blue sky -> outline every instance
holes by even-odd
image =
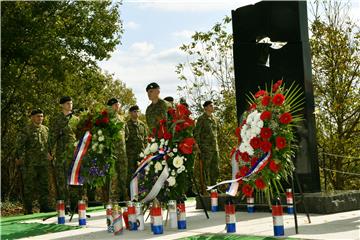
[[[231,15],[231,11],[239,7],[258,2],[254,0],[137,0],[124,0],[121,9],[121,18],[123,21],[125,31],[122,37],[122,44],[118,45],[116,49],[112,54],[111,58],[105,61],[99,62],[100,67],[105,71],[113,73],[115,77],[123,81],[135,94],[137,102],[140,107],[142,112],[145,112],[146,106],[150,103],[147,97],[145,90],[146,85],[151,82],[158,82],[161,88],[161,97],[171,96],[178,98],[176,90],[177,86],[183,83],[176,78],[175,67],[178,63],[185,61],[186,57],[179,49],[182,44],[191,42],[191,35],[196,31],[208,31],[217,22],[221,21],[225,15]],[[354,0],[352,15],[358,14],[359,3]]]

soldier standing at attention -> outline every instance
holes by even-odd
[[[110,191],[111,196],[111,200],[124,201],[128,200],[128,193],[127,195],[128,190],[127,179],[128,163],[126,151],[125,138],[125,127],[126,129],[124,117],[120,115],[121,109],[121,103],[115,98],[111,98],[113,99],[108,100],[107,105],[111,107],[111,111],[114,111],[116,117],[119,121],[124,123],[124,128],[122,128],[120,134],[121,138],[119,142],[115,142],[115,154],[117,158],[115,164],[116,180],[116,188]]]
[[[73,103],[71,97],[65,96],[60,99],[61,111],[58,115],[55,116],[50,125],[49,136],[49,149],[51,158],[55,156],[55,170],[57,194],[57,200],[66,200],[66,202],[71,204],[71,209],[74,210],[77,204],[77,196],[73,188],[70,192],[69,190],[68,183],[68,174],[71,162],[73,157],[74,147],[76,140],[75,129],[77,128],[71,123],[77,122],[77,117],[73,116],[72,111],[73,107]],[[71,197],[68,195],[71,194]]]
[[[205,181],[208,186],[216,183],[219,173],[219,151],[217,138],[218,134],[218,122],[213,115],[214,109],[213,103],[210,101],[206,101],[203,105],[205,112],[198,119],[194,131],[194,136],[196,140],[200,150],[200,160],[203,164],[203,170],[205,178]]]
[[[147,129],[146,125],[142,121],[138,119],[139,115],[139,107],[136,105],[129,108],[130,121],[129,119],[125,125],[127,126],[125,135],[126,139],[126,150],[128,161],[128,177],[127,186],[129,186],[131,181],[131,177],[137,168],[137,164],[141,159],[139,155],[144,149],[146,145],[147,139]]]
[[[157,129],[159,128],[159,120],[168,118],[167,117],[167,111],[170,106],[167,102],[159,97],[160,91],[160,86],[156,83],[150,83],[146,88],[149,100],[151,101],[151,104],[147,107],[146,112],[146,120],[148,127],[152,134],[155,134]]]
[[[48,156],[48,128],[42,124],[44,117],[42,109],[34,109],[31,113],[31,124],[27,126],[20,132],[18,136],[16,156],[16,164],[22,168],[24,191],[24,214],[32,214],[32,205],[34,198],[34,193],[37,193],[40,206],[40,212],[48,212],[52,210],[48,206],[48,197],[49,193],[48,188],[48,171],[50,156]]]

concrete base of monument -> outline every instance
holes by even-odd
[[[351,190],[347,191],[326,192],[310,193],[304,193],[304,201],[309,212],[309,213],[324,214],[343,212],[347,211],[360,210],[360,190]],[[256,211],[263,212],[267,212],[271,211],[270,208],[269,203],[267,203],[265,199],[260,199],[255,198],[255,207]],[[242,199],[241,197],[234,197],[233,201],[236,206],[236,211],[247,211],[246,202],[246,198]],[[218,207],[219,211],[224,211],[224,207],[226,198],[226,195],[222,194],[219,194],[218,201]],[[304,205],[301,201],[299,203],[300,197],[296,193],[297,205],[297,211],[301,213],[305,213]],[[204,196],[203,198],[205,207],[209,212],[211,208],[211,200],[209,196]],[[202,209],[203,207],[198,196],[196,199],[196,209]],[[286,205],[286,201],[285,196],[281,196],[283,205]]]

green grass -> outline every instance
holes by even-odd
[[[270,237],[252,236],[246,236],[227,234],[205,234],[201,235],[184,238],[178,239],[181,240],[278,240],[279,238]],[[289,239],[287,238],[280,238],[283,240]],[[291,240],[297,240],[292,238]]]

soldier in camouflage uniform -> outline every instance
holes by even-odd
[[[133,174],[137,168],[137,164],[141,159],[139,155],[144,149],[146,145],[147,135],[147,128],[145,124],[138,119],[138,114],[139,108],[136,104],[129,109],[130,120],[127,121],[126,126],[126,131],[125,135],[126,139],[126,150],[128,161],[128,177],[127,186],[131,185],[130,184],[131,178]]]
[[[156,133],[156,131],[159,127],[159,120],[168,118],[167,117],[167,111],[169,107],[171,107],[169,103],[159,97],[160,91],[160,86],[156,83],[150,83],[146,88],[149,100],[152,102],[147,108],[146,111],[146,120],[148,128],[151,132],[152,134]]]
[[[16,156],[17,157],[16,164],[22,168],[24,191],[24,214],[32,214],[32,203],[34,199],[34,193],[37,193],[40,206],[40,212],[47,212],[52,210],[48,206],[48,193],[49,195],[48,186],[48,170],[49,164],[48,157],[48,128],[42,124],[44,116],[43,115],[43,111],[39,109],[34,109],[31,113],[31,124],[25,127],[18,135]]]
[[[206,101],[203,105],[205,112],[198,119],[194,131],[194,136],[197,142],[200,152],[200,158],[203,164],[203,170],[205,178],[206,185],[213,185],[216,183],[219,173],[219,151],[217,138],[218,132],[218,122],[212,114],[215,110],[211,101]]]
[[[115,188],[111,188],[110,192],[111,196],[111,200],[122,201],[128,200],[128,194],[127,175],[128,163],[126,151],[125,136],[125,131],[126,125],[120,132],[121,137],[120,141],[115,143],[115,154],[116,158],[115,165],[116,180],[116,184]],[[123,122],[125,126],[125,121],[124,117],[120,115],[121,110],[121,106],[119,102],[116,98],[111,98],[107,103],[108,106],[111,107],[111,111],[115,111],[117,117],[119,121]]]
[[[65,96],[60,99],[60,103],[62,110],[52,121],[50,125],[49,136],[49,143],[50,155],[55,158],[54,160],[55,174],[56,178],[57,198],[58,200],[62,200],[71,201],[71,209],[74,210],[77,203],[78,197],[73,188],[69,192],[68,181],[68,174],[74,151],[76,139],[75,131],[76,127],[77,117],[73,116],[72,111],[73,104],[72,100],[69,96]]]

